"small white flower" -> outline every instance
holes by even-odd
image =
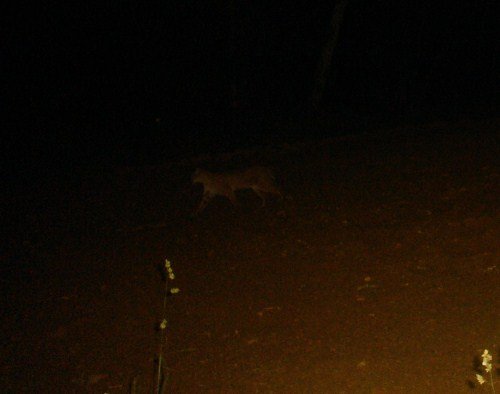
[[[485,349],[481,357],[482,357],[482,364],[485,368],[485,371],[489,373],[492,369],[492,365],[491,360],[492,362],[492,357],[489,353],[487,349]]]
[[[486,349],[485,349],[481,357],[482,357],[484,361],[485,359],[489,361],[493,360],[492,359],[492,356],[490,355],[488,350]]]
[[[165,319],[164,318],[160,325],[160,329],[164,330],[166,328],[167,324],[167,320]]]
[[[180,289],[178,288],[172,288],[171,290],[170,288],[170,293],[172,294],[176,294],[180,292]]]
[[[478,374],[476,374],[476,378],[481,385],[485,383],[485,380],[482,375]]]

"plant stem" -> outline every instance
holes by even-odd
[[[167,339],[165,329],[166,331],[166,327],[162,328],[160,326],[160,331],[161,339],[160,337],[159,355],[158,368],[157,373],[157,377],[156,394],[160,394],[160,391],[163,391],[160,387],[166,383],[162,381],[162,371],[163,355],[164,341],[166,346]],[[167,297],[169,293],[168,282],[168,272],[165,281],[165,288],[163,300],[162,321],[162,326],[166,320],[167,310],[166,312],[167,304]]]

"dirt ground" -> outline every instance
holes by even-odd
[[[259,163],[273,167],[286,198],[262,208],[253,192],[240,192],[241,206],[233,207],[224,199],[214,200],[199,217],[190,217],[202,192],[189,184],[196,161],[79,175],[65,180],[41,180],[29,191],[2,196],[4,223],[1,260],[2,305],[0,367],[0,392],[6,393],[128,393],[134,377],[141,393],[152,393],[160,339],[157,327],[162,318],[164,280],[160,271],[166,258],[171,261],[176,277],[172,283],[181,293],[167,298],[166,393],[489,393],[492,388],[475,382],[478,356],[487,348],[497,363],[500,358],[500,243],[499,120],[440,123],[384,131],[369,135],[312,142],[204,159],[203,165],[216,169]],[[497,365],[494,369],[498,392],[500,381]]]

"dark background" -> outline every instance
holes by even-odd
[[[6,176],[19,172],[55,171],[87,166],[154,164],[213,150],[219,151],[280,141],[326,137],[345,132],[342,127],[286,130],[275,125],[284,120],[295,122],[315,117],[337,119],[338,124],[365,127],[377,123],[400,123],[459,117],[477,117],[497,115],[499,92],[497,14],[495,1],[420,2],[406,1],[351,1],[347,6],[321,111],[311,114],[308,102],[321,49],[328,36],[334,1],[308,1],[288,2],[235,0],[231,1],[160,1],[150,2],[130,1],[41,3],[35,6],[20,3],[6,13],[8,22],[2,28],[2,77],[4,85],[7,136],[3,143]]]

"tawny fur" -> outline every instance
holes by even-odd
[[[271,170],[266,167],[255,166],[243,171],[235,172],[216,173],[201,169],[196,169],[193,175],[192,180],[193,184],[199,183],[204,186],[203,197],[196,211],[197,214],[202,211],[213,197],[218,196],[223,196],[230,200],[233,205],[237,205],[237,201],[235,193],[238,190],[251,189],[259,196],[262,202],[262,206],[266,206],[266,194],[272,194],[282,198],[282,194],[275,182],[274,176]]]

